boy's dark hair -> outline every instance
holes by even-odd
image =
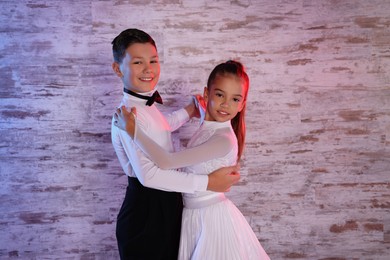
[[[118,63],[121,63],[124,57],[125,57],[126,49],[131,45],[135,43],[149,43],[151,44],[157,49],[155,42],[151,36],[145,32],[141,30],[133,28],[131,28],[123,31],[117,36],[116,36],[112,42],[112,46],[114,61]]]

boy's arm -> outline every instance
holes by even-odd
[[[177,110],[169,114],[165,117],[170,127],[171,133],[179,128],[190,119],[190,117],[185,108],[184,108]]]
[[[178,129],[179,128],[190,119],[193,117],[198,117],[200,116],[198,110],[195,103],[197,101],[193,98],[192,98],[190,103],[185,107],[167,115],[166,119],[171,128],[172,132]]]

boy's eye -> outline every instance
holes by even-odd
[[[141,64],[141,61],[134,61],[133,64]]]
[[[216,93],[217,98],[218,97],[222,97],[223,95],[220,93]]]
[[[235,101],[233,102],[240,102],[240,99],[236,98],[232,99]]]
[[[158,63],[158,60],[152,60],[151,63]]]

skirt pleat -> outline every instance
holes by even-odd
[[[253,231],[243,215],[238,209],[230,200],[226,199],[213,205],[201,208],[183,208],[182,225],[180,246],[179,253],[179,260],[250,260],[269,260],[268,256],[262,247]]]

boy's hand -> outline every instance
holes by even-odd
[[[229,190],[231,186],[239,181],[240,177],[239,171],[239,167],[240,166],[236,165],[235,166],[225,167],[219,169],[215,171],[208,175],[208,183],[207,190],[218,192],[225,192]]]
[[[202,96],[198,94],[192,96],[191,103],[186,106],[185,108],[190,118],[194,117],[199,118],[203,118],[205,113],[205,104]]]
[[[136,114],[136,108],[134,107],[131,108],[131,112],[128,111],[125,106],[121,106],[123,107],[118,108],[114,114],[114,125],[121,129],[125,131],[129,134],[131,138],[134,138],[135,128],[135,124],[136,124],[135,120]]]
[[[200,117],[197,114],[197,110],[194,102],[192,98],[191,101],[186,107],[184,107],[188,114],[190,119],[193,117]]]

